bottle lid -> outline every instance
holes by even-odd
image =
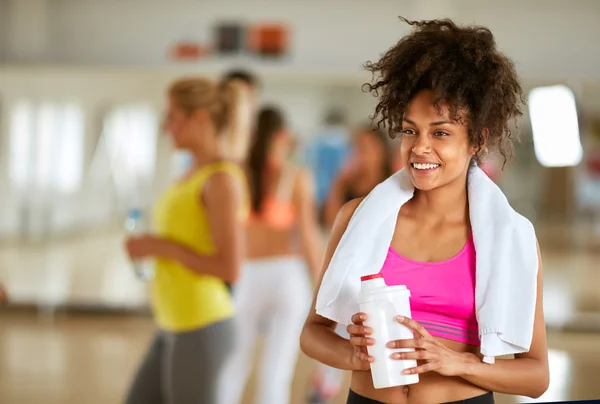
[[[378,274],[374,274],[363,276],[361,277],[361,281],[365,281],[373,279],[382,278],[383,278],[383,275],[380,273],[376,273]]]

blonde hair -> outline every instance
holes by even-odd
[[[187,78],[176,81],[170,86],[168,93],[175,104],[187,114],[191,115],[197,111],[202,109],[207,111],[215,128],[216,133],[219,137],[224,154],[229,158],[240,161],[246,157],[250,136],[251,114],[251,103],[249,91],[245,85],[237,79],[221,84],[205,78]]]

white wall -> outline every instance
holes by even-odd
[[[600,37],[600,25],[596,23],[600,10],[600,2],[589,0],[564,1],[554,0],[505,1],[449,0],[424,3],[416,0],[371,0],[367,1],[325,0],[317,2],[301,0],[206,0],[202,1],[116,0],[92,1],[68,0],[52,0],[49,5],[50,56],[53,61],[78,64],[165,65],[169,44],[180,39],[211,39],[213,23],[220,20],[237,19],[253,22],[274,20],[288,22],[292,30],[293,52],[287,63],[297,69],[330,70],[356,72],[364,61],[375,58],[408,31],[408,27],[397,20],[396,16],[401,14],[411,18],[452,17],[461,22],[482,24],[491,28],[500,47],[516,60],[520,72],[527,77],[561,78],[574,77],[600,81],[600,54],[593,52]]]
[[[0,63],[4,62],[6,59],[7,36],[8,32],[8,2],[5,0],[0,0]]]
[[[12,61],[21,62],[37,62],[45,60],[49,56],[45,53],[52,50],[48,34],[51,30],[50,21],[48,17],[48,11],[52,4],[46,0],[6,0],[5,10],[6,28],[5,36],[6,52],[7,58]]]
[[[469,1],[459,1],[461,8],[459,14],[463,22],[474,22],[489,27],[496,37],[498,45],[514,59],[520,72],[528,78],[586,78],[596,82],[600,81],[600,54],[591,49],[597,49],[600,36],[600,26],[597,22],[600,15],[600,2],[592,0],[583,0],[565,1],[561,0],[499,1]]]
[[[213,25],[220,20],[237,20],[258,22],[274,20],[288,22],[292,30],[293,51],[288,62],[299,68],[342,68],[354,70],[367,58],[376,57],[379,52],[393,43],[400,29],[405,31],[392,16],[397,13],[398,5],[409,3],[396,1],[343,2],[328,0],[318,2],[253,0],[247,1],[181,1],[175,2],[153,1],[116,1],[88,2],[60,0],[53,2],[51,13],[53,52],[59,61],[93,63],[140,64],[163,64],[171,42],[187,38],[211,40]],[[368,35],[364,35],[365,22],[369,22]]]
[[[518,68],[524,78],[553,80],[566,79],[600,82],[600,53],[595,51],[600,33],[600,25],[596,22],[600,14],[600,2],[593,0],[531,0],[527,1],[433,0],[424,1],[412,0],[323,0],[319,1],[293,0],[102,0],[0,0],[0,61],[3,55],[12,63],[29,62],[106,65],[164,66],[169,63],[167,55],[171,43],[183,39],[211,41],[214,23],[225,20],[238,20],[250,22],[283,21],[289,23],[292,34],[292,53],[285,61],[266,64],[276,69],[357,73],[364,61],[376,58],[410,29],[395,17],[401,14],[411,18],[451,17],[460,22],[481,24],[490,28],[495,35],[500,48],[515,60]],[[204,61],[195,65],[200,69],[209,66],[218,68],[232,64],[245,63],[261,68],[266,65],[246,57]]]

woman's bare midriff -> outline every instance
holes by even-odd
[[[436,404],[462,400],[478,396],[487,393],[487,391],[459,377],[446,377],[432,371],[419,375],[419,383],[407,386],[402,386],[383,389],[374,389],[370,371],[352,371],[351,389],[356,393],[371,399],[390,404]],[[479,355],[479,347],[440,338],[435,338],[452,350],[460,352],[469,352]],[[419,365],[424,363],[419,361]]]
[[[247,252],[246,257],[249,259],[258,259],[284,256],[297,255],[298,252],[293,241],[293,230],[287,229],[277,229],[261,223],[248,225],[247,232]]]

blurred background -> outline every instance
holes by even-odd
[[[513,58],[529,98],[529,107],[519,126],[523,141],[516,148],[516,158],[500,171],[503,162],[492,160],[489,170],[516,209],[535,223],[542,250],[545,270],[545,312],[549,333],[551,386],[539,402],[600,398],[600,293],[600,105],[600,2],[593,0],[484,1],[480,0],[103,0],[0,0],[0,279],[11,299],[0,311],[0,403],[119,403],[153,332],[146,285],[135,278],[122,248],[124,219],[132,206],[148,207],[169,182],[181,174],[184,161],[161,132],[167,84],[180,76],[201,75],[218,78],[233,67],[251,70],[260,80],[259,103],[278,104],[285,112],[297,141],[295,161],[306,164],[306,151],[326,135],[326,115],[343,110],[343,126],[349,129],[367,121],[377,101],[360,89],[370,78],[360,65],[379,56],[409,30],[396,16],[418,19],[449,17],[461,23],[474,23],[490,27],[501,50]],[[292,403],[305,403],[314,363],[301,355],[294,380]],[[499,403],[535,402],[526,398],[498,396]],[[345,389],[335,402],[346,402]],[[246,396],[251,397],[252,380]]]

